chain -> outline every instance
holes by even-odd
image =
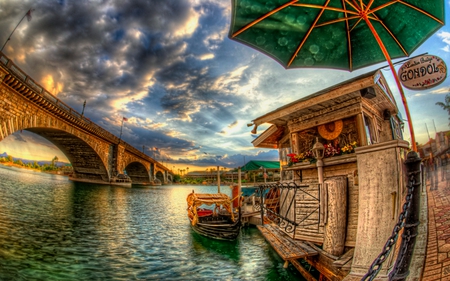
[[[360,281],[367,280],[373,280],[382,268],[382,265],[389,255],[398,238],[398,235],[404,225],[404,221],[408,214],[409,209],[412,201],[412,197],[414,189],[415,181],[414,175],[418,172],[413,172],[408,174],[410,175],[409,181],[408,192],[406,196],[402,211],[399,215],[398,221],[394,227],[391,235],[388,239],[383,248],[383,250],[373,262],[368,271],[363,277]]]

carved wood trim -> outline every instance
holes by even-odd
[[[357,115],[361,112],[361,104],[352,104],[352,105],[341,109],[336,111],[327,113],[321,116],[318,116],[309,120],[305,122],[293,124],[288,127],[291,132],[296,132],[300,131],[320,125],[345,118]]]

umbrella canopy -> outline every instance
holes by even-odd
[[[286,68],[331,68],[347,70],[351,71],[384,61],[388,61],[399,89],[408,119],[413,148],[416,151],[414,133],[408,108],[400,82],[390,59],[408,56],[444,24],[444,0],[301,0],[232,0],[232,20],[228,37],[263,52],[277,61]]]
[[[440,0],[389,0],[293,0],[289,1],[283,0],[268,1],[264,0],[232,0],[232,21],[229,34],[230,38],[256,49],[270,56],[286,68],[302,68],[306,67],[343,69],[351,71],[387,60],[377,41],[377,37],[381,40],[390,57],[395,58],[408,56],[428,38],[444,24],[444,1]]]

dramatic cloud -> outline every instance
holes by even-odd
[[[440,32],[438,32],[437,35],[441,40],[442,38],[442,42],[446,44],[442,49],[443,50],[446,52],[450,52],[450,32],[442,31]]]

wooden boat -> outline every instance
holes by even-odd
[[[127,175],[123,174],[119,174],[116,176],[112,177],[110,181],[110,185],[121,186],[126,187],[130,187],[132,186],[132,182],[130,177]]]
[[[210,238],[222,240],[234,240],[239,236],[241,225],[241,215],[240,206],[235,213],[232,208],[232,201],[226,194],[220,193],[212,194],[194,193],[194,191],[187,196],[187,210],[192,229],[199,234]],[[209,209],[201,208],[202,205],[210,206],[214,206],[214,209]]]

